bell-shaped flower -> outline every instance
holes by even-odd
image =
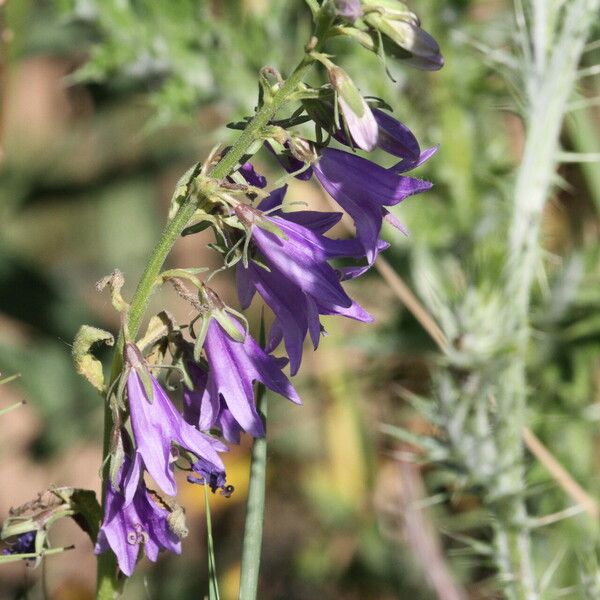
[[[218,453],[228,450],[223,443],[203,433],[185,421],[183,417],[176,409],[158,382],[150,373],[135,344],[128,343],[125,348],[128,400],[136,454],[142,459],[143,465],[162,490],[171,497],[177,493],[173,470],[173,464],[179,454],[173,446],[176,445],[199,457],[206,459],[215,466],[215,470],[225,470]]]
[[[184,417],[186,421],[197,426],[201,421],[205,423],[206,419],[201,419],[200,413],[203,396],[206,391],[208,380],[208,372],[192,361],[188,361],[187,368],[193,386],[192,388],[184,387],[183,393]],[[216,419],[213,416],[212,404],[207,400],[204,407],[208,407],[211,413],[210,419],[214,419],[211,427],[219,429],[223,437],[227,442],[239,445],[242,429],[229,410],[221,397]]]
[[[371,316],[347,295],[340,283],[340,272],[332,267],[327,261],[340,257],[359,258],[364,257],[364,251],[361,244],[355,240],[333,240],[322,235],[340,220],[342,214],[311,211],[283,212],[276,210],[282,203],[286,187],[274,191],[258,208],[271,214],[261,213],[246,206],[237,211],[242,221],[250,225],[259,263],[254,260],[237,263],[237,279],[238,293],[242,307],[247,308],[256,290],[277,317],[269,334],[267,350],[272,351],[283,338],[290,361],[291,374],[295,374],[300,366],[303,342],[309,332],[316,349],[322,329],[318,315],[339,315],[367,322],[372,320]],[[281,235],[274,233],[271,227],[265,229],[264,220],[276,227]]]
[[[120,570],[127,576],[131,576],[136,565],[141,549],[152,562],[156,561],[160,550],[167,550],[180,555],[181,549],[180,539],[170,524],[171,510],[158,504],[155,499],[155,495],[150,493],[142,479],[138,479],[131,499],[128,504],[123,489],[128,486],[125,480],[132,468],[131,461],[127,456],[121,468],[120,477],[120,490],[115,489],[109,482],[106,494],[105,513],[103,523],[97,538],[95,553],[100,554],[110,549],[116,556]]]
[[[209,316],[205,317],[205,330],[203,336],[203,348],[208,364],[208,370],[205,391],[187,399],[187,404],[200,402],[197,411],[199,429],[206,430],[215,427],[220,427],[227,438],[235,440],[239,433],[238,427],[255,437],[264,436],[264,426],[255,406],[253,383],[259,381],[272,391],[285,397],[295,403],[302,404],[299,396],[282,369],[287,363],[287,358],[278,359],[265,352],[253,338],[244,329],[237,319],[213,304],[220,301],[211,289],[206,296],[213,305],[209,309]]]
[[[354,154],[335,149],[325,148],[320,160],[312,166],[317,178],[323,187],[329,194],[354,220],[358,239],[361,243],[370,265],[374,261],[378,253],[379,237],[384,218],[397,228],[406,231],[402,225],[385,207],[397,205],[409,196],[428,190],[433,186],[430,182],[396,174],[391,169],[387,169]]]

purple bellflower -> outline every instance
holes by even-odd
[[[143,479],[138,478],[131,498],[128,502],[123,492],[115,490],[110,483],[107,484],[105,513],[104,520],[97,539],[95,553],[100,554],[110,549],[115,553],[120,570],[128,577],[133,573],[141,547],[148,558],[155,563],[159,550],[164,549],[180,555],[181,545],[179,537],[173,532],[169,524],[169,518],[171,511],[158,505],[146,487]],[[127,456],[120,472],[120,488],[130,487],[126,480],[135,467],[131,465],[131,460]]]
[[[184,386],[183,397],[184,409],[183,414],[187,422],[195,425],[199,424],[201,420],[200,413],[203,396],[205,393],[208,381],[208,373],[193,362],[189,361],[186,366],[194,387],[191,390]],[[222,397],[220,396],[216,419],[212,416],[213,410],[212,405],[209,401],[208,406],[211,413],[210,419],[214,418],[214,422],[211,426],[220,430],[223,437],[227,442],[239,445],[242,429],[229,410]]]
[[[127,344],[125,351],[127,363],[130,368],[127,380],[128,397],[132,428],[136,447],[136,453],[143,462],[145,468],[164,492],[172,496],[176,494],[176,486],[173,471],[173,464],[178,454],[173,448],[174,443],[191,453],[212,463],[215,471],[223,471],[224,467],[218,453],[228,450],[223,443],[203,433],[185,421],[181,414],[177,411],[157,380],[149,373],[137,348],[132,344]],[[133,468],[138,468],[138,456],[136,456]],[[135,481],[136,477],[130,476],[131,481]],[[129,482],[128,487],[134,484]]]
[[[405,232],[405,228],[385,207],[394,206],[410,196],[431,189],[432,183],[423,180],[399,175],[392,170],[384,168],[361,157],[341,150],[325,148],[320,159],[313,167],[316,177],[327,192],[354,220],[358,237],[365,251],[369,264],[373,263],[378,253],[379,237],[384,218],[394,226]]]
[[[256,290],[274,313],[276,318],[269,335],[267,350],[272,351],[283,338],[290,361],[291,375],[296,373],[300,365],[304,338],[309,334],[316,349],[322,329],[318,315],[340,315],[366,322],[372,321],[371,316],[347,295],[340,283],[340,273],[327,263],[331,259],[340,257],[361,258],[365,255],[362,246],[357,240],[333,240],[322,235],[340,220],[342,214],[312,211],[282,212],[276,209],[281,205],[286,191],[284,187],[276,190],[258,206],[260,210],[269,212],[269,216],[247,206],[242,207],[238,212],[242,220],[251,225],[254,244],[266,269],[252,260],[245,266],[240,262],[237,267],[238,294],[243,308],[247,308]],[[284,238],[260,226],[260,220],[267,220],[281,231]]]
[[[207,430],[213,427],[220,427],[226,439],[234,441],[239,438],[239,429],[243,430],[258,438],[264,435],[264,426],[254,404],[253,381],[260,381],[268,388],[298,404],[302,404],[299,396],[287,377],[281,370],[288,360],[284,358],[278,359],[265,352],[250,335],[246,334],[243,342],[234,340],[215,319],[211,319],[207,329],[204,348],[209,367],[204,392],[188,399],[187,403],[199,403],[198,416],[200,429]],[[235,318],[229,317],[240,333],[244,329]]]

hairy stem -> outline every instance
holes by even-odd
[[[182,203],[172,220],[167,223],[152,253],[140,280],[130,306],[127,324],[128,335],[133,339],[137,335],[149,303],[158,276],[167,257],[176,241],[189,222],[197,207],[198,198],[190,194]],[[264,128],[274,116],[286,103],[314,62],[307,53],[292,74],[275,94],[263,104],[235,143],[214,168],[211,173],[211,177],[218,180],[222,179],[231,173],[257,140],[262,140]],[[97,600],[112,600],[120,596],[120,587],[117,577],[116,559],[113,553],[109,551],[98,557],[97,584]],[[113,423],[110,408],[106,401],[104,421],[104,438],[103,457],[107,457],[110,451],[110,440]],[[122,367],[122,359],[123,337],[121,333],[113,358],[111,380],[118,376]],[[106,482],[106,467],[102,479]],[[104,507],[105,485],[103,491],[103,511]]]
[[[498,419],[496,433],[500,463],[493,487],[491,507],[495,518],[496,563],[509,600],[534,600],[538,598],[532,564],[526,508],[522,496],[525,485],[524,477],[522,436],[527,398],[526,353],[530,342],[529,311],[532,290],[541,255],[539,240],[542,212],[553,186],[561,127],[576,80],[577,67],[595,15],[600,5],[600,0],[574,0],[564,6],[562,20],[550,18],[548,11],[558,10],[558,4],[551,8],[535,0],[530,28],[533,62],[525,76],[530,79],[528,87],[529,96],[525,118],[527,130],[524,152],[516,180],[514,209],[511,230],[505,296],[509,301],[509,316],[502,324],[513,332],[516,345],[515,351],[498,387]],[[548,32],[550,22],[562,24],[556,31]]]

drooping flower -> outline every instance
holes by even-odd
[[[354,220],[358,237],[365,251],[369,264],[373,262],[378,253],[379,236],[384,218],[397,228],[405,231],[402,225],[385,207],[394,206],[410,196],[431,189],[432,183],[418,179],[399,175],[392,170],[380,166],[354,154],[335,149],[325,148],[320,159],[313,167],[316,177],[327,192]]]
[[[322,235],[340,220],[342,214],[312,211],[282,212],[276,209],[281,203],[287,188],[283,187],[275,191],[259,205],[259,209],[270,212],[269,216],[254,209],[241,208],[241,219],[247,223],[267,220],[281,231],[284,238],[256,224],[252,224],[252,238],[259,253],[258,259],[266,268],[250,260],[246,266],[238,262],[236,275],[240,302],[245,309],[250,303],[256,290],[277,317],[270,331],[267,350],[272,351],[283,338],[290,361],[290,372],[295,375],[300,365],[304,340],[309,333],[315,349],[318,345],[322,328],[318,315],[339,315],[367,322],[372,320],[371,316],[347,295],[340,283],[340,273],[327,262],[338,257],[360,258],[365,256],[361,244],[354,240],[333,240]]]
[[[372,112],[378,127],[377,147],[378,147],[393,155],[401,158],[405,161],[414,163],[419,160],[421,152],[418,141],[410,129],[404,124],[396,119],[391,115],[378,108],[371,108]],[[336,140],[348,146],[354,145],[347,138],[346,133],[342,129],[332,132]]]
[[[225,470],[218,453],[228,450],[223,443],[203,433],[185,421],[181,414],[176,410],[171,401],[156,379],[150,374],[137,348],[132,344],[126,344],[125,354],[128,367],[127,386],[129,406],[136,453],[141,459],[145,468],[164,492],[169,495],[176,495],[176,486],[173,471],[173,463],[177,456],[177,451],[172,447],[175,444],[197,456],[206,460],[214,465],[215,470]]]
[[[222,495],[229,497],[234,490],[233,486],[226,484],[226,475],[225,471],[215,471],[210,462],[200,459],[192,464],[191,468],[195,475],[188,475],[188,481],[195,484],[206,485],[210,488],[213,493],[220,489]]]
[[[229,439],[239,438],[238,427],[256,437],[264,436],[264,425],[256,409],[254,401],[253,381],[259,381],[268,388],[297,404],[301,403],[300,397],[282,370],[288,359],[278,359],[265,352],[248,333],[242,341],[236,341],[221,325],[216,319],[210,319],[203,347],[208,361],[208,371],[205,391],[190,400],[201,403],[198,411],[199,429],[207,430],[218,425]],[[240,323],[233,317],[229,317],[233,325],[240,332],[244,331]]]
[[[104,520],[96,542],[95,553],[100,554],[111,549],[117,557],[119,568],[128,577],[133,573],[141,548],[151,561],[156,561],[160,550],[164,549],[177,554],[181,553],[180,539],[169,524],[171,511],[165,507],[159,506],[141,478],[137,480],[131,500],[128,502],[122,490],[127,486],[125,478],[132,469],[131,460],[127,456],[120,472],[120,489],[116,490],[109,482],[107,488]]]
[[[202,399],[207,387],[208,377],[207,371],[203,369],[192,361],[187,362],[187,368],[193,385],[192,389],[184,387],[183,395],[184,417],[187,422],[196,425],[201,422],[200,413],[202,403]],[[216,418],[211,426],[220,430],[223,437],[227,442],[239,445],[242,429],[229,410],[221,396]],[[208,403],[209,406],[212,414],[212,405]]]

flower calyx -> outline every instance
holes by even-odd
[[[213,289],[202,283],[199,293],[199,297],[202,307],[200,314],[190,325],[190,332],[195,338],[193,356],[197,363],[201,358],[201,353],[211,320],[214,319],[232,339],[240,343],[244,341],[248,332],[248,324],[246,318],[241,313],[226,305],[216,293]],[[231,314],[241,320],[244,324],[244,329],[241,329],[235,320],[230,317]],[[193,324],[199,320],[200,326],[198,331],[194,333]]]

